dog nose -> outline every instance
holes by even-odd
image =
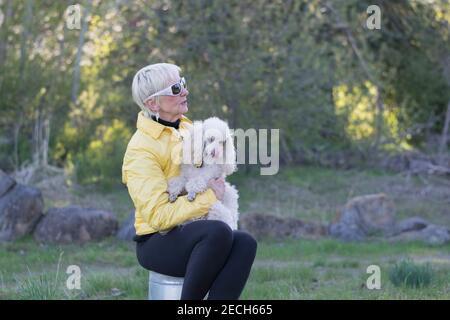
[[[215,149],[212,149],[211,154],[213,158],[215,155]]]

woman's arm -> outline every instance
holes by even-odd
[[[135,206],[149,226],[157,231],[169,229],[186,221],[191,219],[200,217],[206,214],[217,199],[213,191],[209,189],[198,195],[195,201],[188,201],[186,196],[178,197],[174,203],[169,202],[169,195],[167,191],[168,184],[165,176],[155,156],[149,151],[145,151],[140,148],[134,149],[129,147],[125,154],[123,166],[123,182],[127,184],[128,190],[131,198]]]

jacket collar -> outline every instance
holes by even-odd
[[[138,115],[137,128],[150,135],[155,139],[158,139],[164,129],[168,129],[171,130],[170,127],[165,126],[157,122],[152,119],[145,116],[141,110]],[[182,114],[180,121],[179,129],[186,129],[190,125],[192,125],[192,121],[188,118]]]

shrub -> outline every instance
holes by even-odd
[[[91,141],[87,149],[82,153],[75,155],[76,176],[79,183],[99,183],[104,187],[110,187],[116,183],[121,181],[121,168],[124,155],[128,141],[132,135],[122,122],[114,120],[110,127],[100,126],[97,130],[96,138]]]

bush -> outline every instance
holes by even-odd
[[[391,282],[397,287],[402,286],[410,287],[415,288],[426,287],[431,283],[433,276],[434,271],[428,263],[424,265],[419,265],[408,259],[409,260],[403,260],[398,263],[391,269],[389,277]]]
[[[121,181],[121,168],[126,147],[131,135],[130,131],[126,128],[122,122],[114,120],[110,127],[106,127],[102,126],[98,128],[96,136],[90,143],[87,150],[79,154],[75,155],[76,176],[79,183],[98,183],[106,188],[110,187]]]

